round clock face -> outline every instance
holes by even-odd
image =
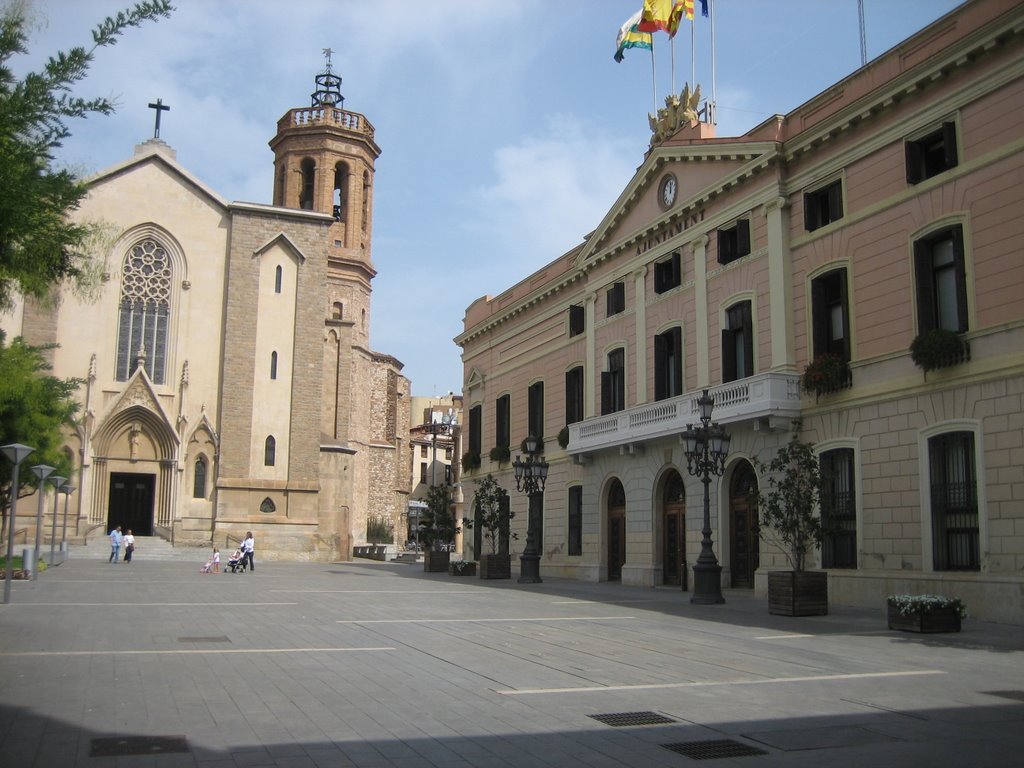
[[[675,177],[670,174],[664,177],[661,184],[661,190],[660,201],[662,205],[667,208],[673,205],[675,201],[677,192],[677,183]]]

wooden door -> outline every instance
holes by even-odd
[[[682,479],[678,473],[673,471],[671,476],[666,481],[662,502],[662,546],[663,584],[686,588],[687,580],[685,546],[685,492]]]
[[[759,540],[756,526],[757,522],[757,510],[749,495],[757,489],[756,476],[749,462],[744,461],[734,469],[730,486],[730,517],[731,585],[735,588],[754,588],[754,574],[759,564]]]
[[[625,499],[624,490],[620,481],[615,480],[609,492],[608,503],[608,581],[621,581],[622,569],[626,554],[625,515]]]

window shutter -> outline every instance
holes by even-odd
[[[655,365],[655,392],[654,396],[655,400],[663,400],[668,396],[667,391],[667,386],[669,375],[667,368],[668,347],[666,334],[657,334],[654,339]]]
[[[829,222],[837,221],[842,218],[842,185],[838,181],[828,188],[828,208]]]
[[[751,252],[750,231],[750,223],[748,219],[743,219],[738,221],[736,225],[737,241],[737,249],[736,256],[742,256],[746,255]]]
[[[847,361],[851,360],[852,351],[851,346],[849,314],[848,288],[847,279],[847,271],[844,267],[843,269],[838,270],[839,288],[842,315],[843,329],[843,358]]]
[[[961,226],[952,227],[951,233],[953,245],[956,281],[958,326],[958,331],[962,333],[968,330],[968,306],[963,231]]]
[[[945,122],[942,127],[944,158],[947,169],[955,167],[958,163],[958,156],[956,140],[956,124],[953,122]]]
[[[918,184],[922,179],[922,171],[924,163],[923,156],[923,151],[919,142],[913,141],[905,141],[906,168],[906,179],[908,184]]]
[[[745,317],[743,341],[744,368],[746,376],[750,376],[755,374],[753,348],[753,330],[750,318],[750,309],[748,303]]]
[[[826,298],[826,282],[823,275],[811,282],[812,354],[812,359],[824,353],[828,348],[828,315],[829,311]]]
[[[671,288],[681,284],[681,258],[680,253],[677,251],[672,254],[670,265],[671,263]]]
[[[667,394],[670,397],[681,395],[683,391],[682,376],[682,346],[681,327],[671,329],[669,338],[670,340],[672,355],[671,359],[673,371],[673,380],[675,384],[674,390],[671,389]]]
[[[601,372],[601,412],[603,416],[613,412],[613,404],[612,389],[614,385],[614,373],[610,371]]]
[[[722,346],[721,350],[722,360],[722,378],[723,382],[730,382],[736,380],[736,370],[735,347],[734,338],[735,332],[730,329],[722,329]]]
[[[729,261],[728,246],[728,240],[727,233],[722,230],[717,230],[717,261],[721,264],[725,264]],[[805,209],[805,217],[806,215],[806,207]]]
[[[935,327],[935,313],[934,309],[935,301],[931,260],[931,248],[927,241],[919,240],[914,243],[915,286],[916,290],[918,330],[919,334]]]
[[[809,193],[803,194],[804,210],[804,222],[806,231],[812,231],[819,227],[819,217],[817,214],[817,209],[813,195]]]

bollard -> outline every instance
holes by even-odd
[[[60,562],[62,563],[66,562],[69,556],[69,551],[68,542],[62,541],[60,544]]]
[[[24,570],[31,574],[35,574],[36,563],[34,556],[34,546],[25,546],[22,551],[22,566]]]

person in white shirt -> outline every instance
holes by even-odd
[[[124,557],[124,562],[129,564],[132,560],[134,549],[134,544],[135,538],[131,529],[127,529],[126,533],[123,537],[123,543],[125,552]]]
[[[254,571],[254,540],[252,532],[248,531],[241,547],[243,555],[243,563],[248,564],[248,572]]]

